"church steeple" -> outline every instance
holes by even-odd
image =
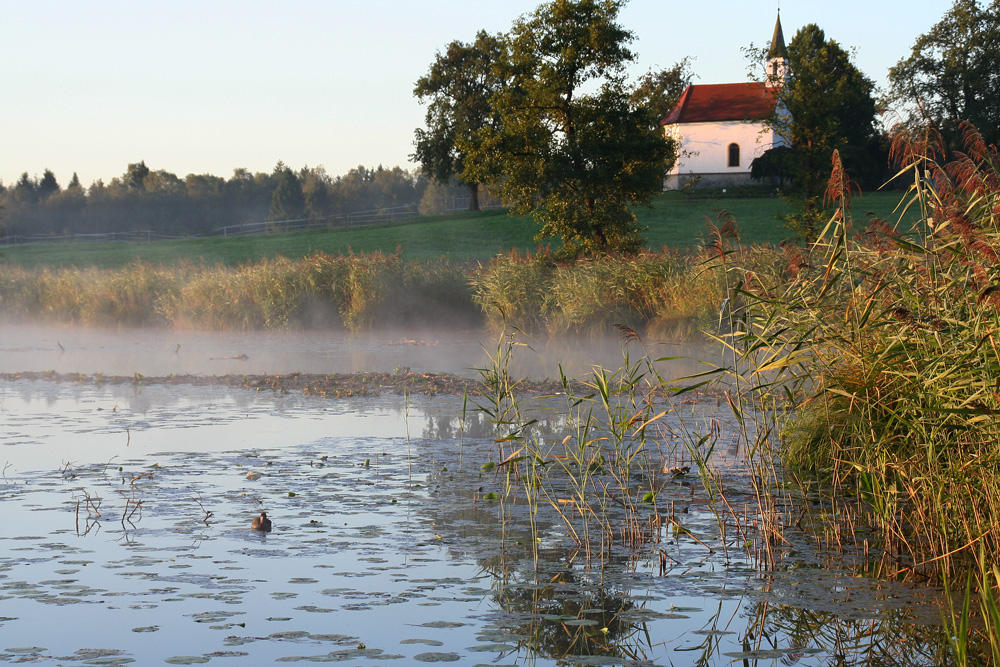
[[[780,10],[779,10],[773,34],[767,56],[767,86],[780,87],[787,82],[789,71],[789,61],[780,20]]]

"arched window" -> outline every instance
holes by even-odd
[[[730,143],[728,150],[728,167],[740,167],[740,149],[738,143]]]

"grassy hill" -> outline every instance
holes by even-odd
[[[98,243],[62,242],[0,248],[0,261],[25,266],[79,266],[118,267],[138,260],[153,264],[171,265],[181,261],[232,266],[276,256],[296,258],[318,251],[334,254],[356,253],[379,250],[392,253],[399,249],[405,259],[423,260],[445,257],[453,261],[485,260],[512,249],[533,250],[539,245],[534,239],[538,226],[532,219],[521,216],[510,216],[500,210],[416,218],[390,224],[237,237],[224,237],[134,243],[130,242]],[[636,212],[640,224],[648,228],[646,234],[651,250],[666,246],[687,250],[697,246],[709,221],[714,221],[722,209],[736,214],[744,243],[775,244],[788,237],[789,233],[781,228],[780,216],[790,210],[779,198],[688,198],[681,193],[671,192],[657,197],[650,208],[639,208]],[[863,221],[867,210],[890,220],[901,195],[894,193],[875,193],[856,200],[853,206],[855,218]]]

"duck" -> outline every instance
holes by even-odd
[[[259,517],[254,518],[251,523],[252,530],[266,532],[270,532],[272,529],[272,522],[267,517],[266,512],[261,512]]]

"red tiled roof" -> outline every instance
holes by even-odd
[[[776,108],[777,90],[762,83],[736,83],[732,84],[695,85],[688,86],[671,112],[661,121],[661,125],[680,123],[745,120],[757,120],[770,114]]]

